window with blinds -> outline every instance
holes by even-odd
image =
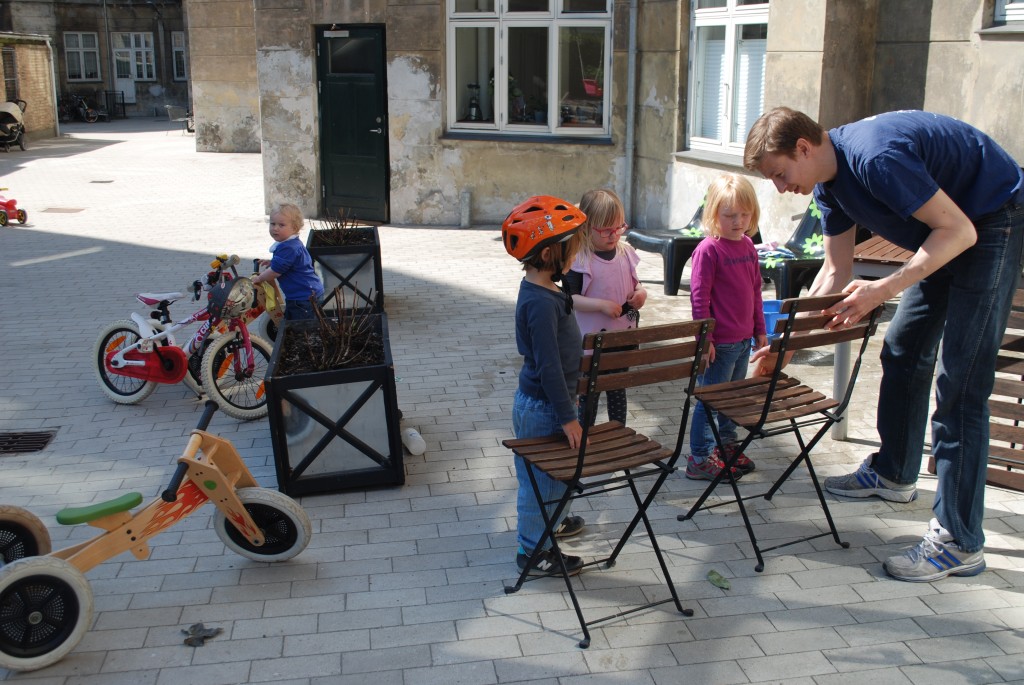
[[[690,78],[690,108],[687,115],[690,148],[741,154],[749,128],[763,111],[768,17],[768,0],[694,0],[693,56]]]

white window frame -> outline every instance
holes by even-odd
[[[152,32],[116,32],[111,35],[115,38],[114,45],[114,52],[122,51],[130,53],[129,61],[131,73],[130,78],[135,81],[157,81],[155,59],[154,38]],[[120,47],[120,41],[116,38],[123,35],[130,35],[130,47]],[[151,71],[151,75],[138,73],[140,64]]]
[[[549,10],[541,12],[507,12],[508,0],[494,0],[494,12],[455,12],[456,0],[447,0],[447,37],[446,76],[448,85],[446,103],[448,129],[452,131],[521,136],[568,136],[586,138],[608,138],[611,128],[610,114],[612,31],[612,0],[607,0],[604,12],[564,12],[565,0],[549,0]],[[510,122],[508,88],[494,88],[495,120],[487,122],[458,121],[465,114],[460,110],[456,70],[456,31],[461,28],[492,28],[495,33],[493,62],[495,84],[508,83],[509,74],[508,61],[504,57],[508,54],[509,28],[539,27],[548,29],[547,122],[543,125]],[[562,125],[560,118],[561,95],[559,91],[559,38],[562,28],[604,28],[603,80],[601,100],[594,103],[601,108],[601,126],[574,127]]]
[[[1024,0],[997,0],[995,11],[995,20],[1000,21],[1013,22],[1024,21]]]
[[[100,58],[100,45],[97,32],[63,32],[66,75],[69,82],[91,82],[102,81],[102,62]],[[96,63],[97,76],[93,78],[86,77],[85,58],[85,53],[93,53]],[[72,59],[77,63],[81,77],[71,77],[71,68]],[[92,36],[94,47],[83,47],[83,36]],[[68,47],[68,36],[76,36],[78,47]]]
[[[172,69],[174,81],[183,81],[187,80],[188,70],[188,53],[185,40],[185,31],[171,31],[172,55]],[[179,54],[181,58],[182,73],[178,74],[179,58]]]
[[[687,131],[690,149],[722,153],[742,157],[745,140],[733,140],[733,114],[737,90],[733,81],[737,77],[735,65],[738,28],[747,25],[768,25],[769,11],[769,0],[765,0],[762,4],[739,5],[737,0],[727,0],[725,7],[698,9],[698,0],[692,0],[691,61],[690,65]],[[724,78],[720,92],[721,119],[719,123],[719,138],[700,137],[698,127],[702,113],[701,88],[703,84],[702,72],[704,67],[698,44],[698,30],[706,27],[723,27],[725,31],[724,64],[721,70]],[[766,79],[762,79],[761,99],[763,104],[763,90]]]

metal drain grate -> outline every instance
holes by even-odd
[[[37,452],[43,450],[56,435],[56,431],[43,431],[39,432],[20,432],[0,433],[0,455],[9,454],[16,454]]]

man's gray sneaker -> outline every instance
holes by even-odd
[[[855,472],[843,476],[829,477],[824,480],[824,489],[835,495],[858,498],[864,498],[876,496],[888,501],[904,503],[913,501],[917,496],[916,486],[912,484],[906,485],[898,485],[885,480],[871,468],[869,456]]]
[[[961,551],[949,533],[933,518],[930,522],[928,530],[919,544],[899,555],[891,557],[884,562],[883,567],[888,574],[899,580],[914,582],[927,582],[942,579],[950,575],[961,576],[974,576],[984,571],[986,567],[983,551],[968,553]]]

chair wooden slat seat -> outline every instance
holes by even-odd
[[[835,399],[783,372],[779,364],[770,376],[755,377],[698,388],[694,397],[704,403],[710,426],[720,453],[726,455],[725,466],[686,513],[676,517],[682,521],[691,519],[697,512],[735,503],[738,507],[756,557],[755,571],[762,572],[764,567],[763,552],[829,535],[842,547],[849,547],[840,538],[812,464],[811,451],[831,426],[842,419],[842,414],[849,402],[869,337],[874,333],[881,308],[876,308],[866,319],[851,326],[829,331],[823,327],[830,319],[819,312],[844,299],[844,294],[783,300],[780,311],[788,316],[777,321],[773,332],[781,334],[771,342],[771,352],[781,359],[789,352],[830,346],[840,342],[860,342],[859,351],[843,396]],[[819,532],[770,547],[760,547],[743,502],[756,498],[770,500],[801,463],[806,467],[828,525],[828,532]],[[795,434],[799,452],[764,494],[741,495],[732,467],[741,453],[756,440],[788,433]],[[747,431],[746,435],[730,445],[723,444],[715,415],[728,418]],[[705,504],[723,479],[731,486],[733,498],[709,504]],[[817,427],[809,440],[801,431]]]
[[[580,448],[572,449],[564,435],[504,440],[503,444],[527,463],[532,488],[546,526],[532,558],[513,585],[505,586],[506,593],[515,593],[526,583],[546,576],[530,576],[529,566],[548,544],[560,559],[562,553],[555,532],[573,500],[628,489],[637,511],[608,556],[585,564],[612,567],[636,528],[642,524],[660,566],[670,596],[590,621],[584,617],[571,577],[565,577],[565,583],[584,636],[578,644],[584,648],[590,645],[589,626],[672,602],[682,615],[691,616],[693,611],[682,606],[647,512],[667,477],[674,472],[682,450],[697,376],[706,365],[706,355],[714,322],[706,319],[626,330],[591,333],[584,338],[583,347],[588,353],[581,361],[577,392],[587,398],[582,408],[583,430]],[[677,393],[682,389],[680,405],[670,419],[678,432],[673,449],[614,420],[594,425],[600,394],[609,390],[655,385]],[[536,480],[541,473],[565,485],[564,495],[553,501],[545,501]]]

